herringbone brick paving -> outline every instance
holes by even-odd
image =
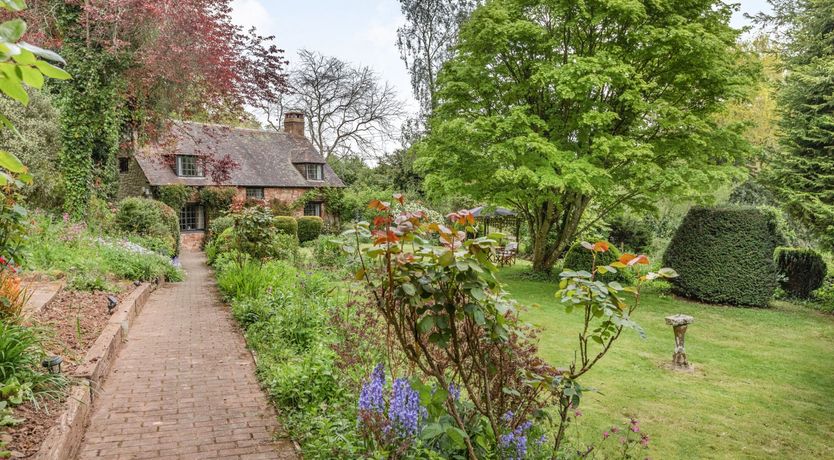
[[[111,374],[100,390],[80,454],[80,459],[297,459],[292,443],[286,439],[274,440],[279,429],[275,414],[256,380],[254,363],[226,307],[221,304],[212,275],[200,253],[191,252],[181,255],[187,274],[185,282],[166,284],[153,293],[128,334],[128,341],[117,358]]]

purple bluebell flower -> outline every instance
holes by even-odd
[[[542,434],[535,442],[536,442],[536,446],[541,446],[547,442],[547,436],[546,434]]]
[[[454,401],[458,401],[460,394],[460,389],[456,387],[454,383],[450,383],[448,391]]]
[[[419,400],[419,394],[413,389],[408,381],[402,377],[394,381],[388,416],[395,432],[399,437],[403,438],[416,435],[420,421],[424,417],[425,409],[421,407]]]
[[[505,460],[522,460],[526,458],[527,450],[527,433],[532,426],[532,422],[526,420],[514,430],[499,437],[499,444]],[[502,419],[509,414],[511,419],[512,412],[502,415]]]
[[[506,413],[501,416],[501,420],[506,424],[509,424],[512,420],[514,416],[513,412],[511,411],[507,411]]]
[[[383,366],[380,362],[375,368],[370,377],[369,381],[363,384],[360,394],[358,406],[360,411],[366,411],[370,412],[383,413],[385,409],[384,393],[385,379],[385,375]]]

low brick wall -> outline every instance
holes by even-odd
[[[104,329],[85,356],[84,362],[76,369],[73,376],[77,382],[70,388],[66,408],[59,418],[59,423],[50,430],[38,451],[32,458],[39,460],[63,460],[75,458],[80,448],[98,390],[110,372],[113,363],[126,338],[131,325],[159,283],[155,282],[142,284],[119,304]]]
[[[190,231],[181,233],[180,239],[181,249],[200,250],[202,247],[203,240],[206,232],[200,231]]]

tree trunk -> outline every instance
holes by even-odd
[[[575,237],[582,216],[590,201],[589,197],[577,194],[566,196],[562,205],[560,206],[553,202],[545,202],[535,210],[534,215],[528,215],[528,224],[533,245],[533,270],[537,272],[549,273],[556,262],[572,242]],[[552,235],[552,240],[548,243],[548,235]]]

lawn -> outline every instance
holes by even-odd
[[[834,458],[834,362],[831,355],[834,342],[834,317],[785,303],[779,303],[768,309],[746,309],[699,304],[656,293],[647,293],[635,318],[649,336],[644,341],[635,333],[626,333],[601,363],[584,377],[584,385],[595,387],[599,392],[586,395],[582,405],[581,432],[589,441],[600,439],[604,428],[629,416],[638,417],[643,431],[651,436],[650,456],[654,458]],[[554,297],[556,283],[525,280],[517,275],[528,268],[521,262],[514,267],[502,269],[498,276],[515,299],[529,307],[521,317],[543,330],[540,339],[540,353],[552,364],[562,367],[570,360],[582,320],[577,312],[569,316]],[[686,335],[686,347],[690,361],[697,367],[695,373],[680,373],[663,368],[671,360],[674,344],[672,329],[664,323],[664,316],[678,313],[696,317]]]

